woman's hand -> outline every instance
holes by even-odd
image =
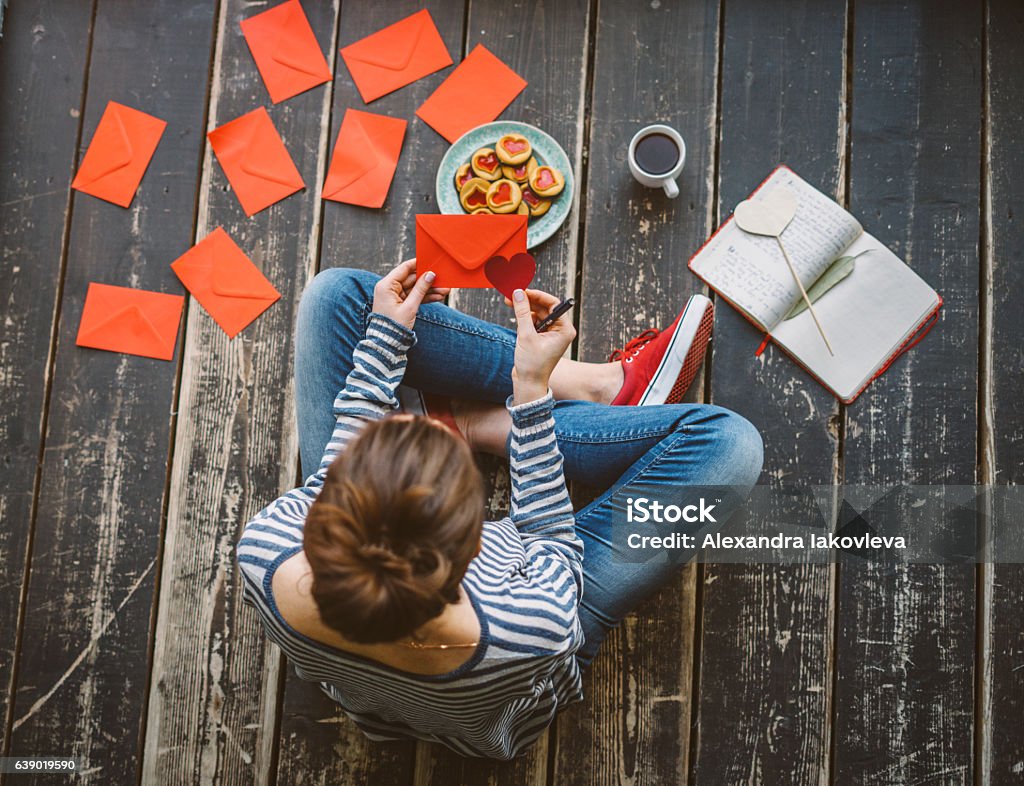
[[[416,260],[413,258],[402,263],[378,281],[374,288],[373,311],[389,318],[411,330],[415,322],[417,311],[421,303],[439,302],[449,293],[449,288],[431,288],[435,273],[427,272],[418,278],[415,270]]]
[[[550,374],[576,336],[576,332],[570,320],[569,314],[563,314],[544,333],[537,333],[534,321],[544,319],[559,303],[559,299],[548,293],[532,290],[515,290],[512,304],[517,320],[517,338],[512,375],[513,383],[513,400],[516,405],[542,398],[548,391]]]

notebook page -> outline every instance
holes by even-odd
[[[715,289],[769,331],[787,314],[801,295],[775,239],[745,233],[731,219],[692,261],[691,267]],[[857,220],[832,200],[808,184],[787,168],[779,168],[752,199],[756,201],[765,198],[774,188],[788,188],[796,195],[798,204],[795,216],[782,235],[782,241],[805,287],[809,287],[839,255],[863,232]]]
[[[809,312],[805,311],[791,319],[785,320],[775,328],[772,336],[806,366],[842,399],[849,399],[860,389],[934,308],[938,302],[937,293],[912,270],[873,236],[864,232],[845,253],[852,255],[871,249],[856,260],[854,271],[815,302],[815,308],[835,352],[834,357],[829,354]]]

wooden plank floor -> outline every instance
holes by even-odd
[[[1024,571],[1015,565],[915,566],[896,571],[861,565],[693,565],[611,636],[585,682],[587,700],[564,713],[526,756],[508,765],[466,760],[426,743],[369,743],[319,689],[296,678],[241,602],[232,549],[242,523],[298,478],[290,343],[296,304],[306,281],[319,269],[347,265],[381,272],[412,253],[414,214],[434,210],[433,179],[446,142],[412,114],[447,70],[376,101],[369,109],[411,121],[394,184],[383,210],[320,201],[320,186],[345,109],[363,105],[336,50],[424,6],[416,0],[301,0],[336,76],[333,82],[271,107],[237,23],[270,3],[241,0],[13,0],[5,15],[0,54],[0,699],[1,755],[76,755],[87,765],[80,782],[100,784],[340,784],[344,786],[717,784],[1007,784],[1024,782],[1024,626]],[[850,407],[842,406],[775,349],[753,358],[761,336],[724,303],[717,310],[713,352],[689,399],[733,407],[759,426],[767,444],[763,483],[1024,483],[1024,320],[1016,303],[1023,283],[1024,7],[1016,0],[433,0],[426,3],[455,61],[481,42],[527,78],[530,85],[502,116],[539,125],[559,139],[575,165],[580,194],[565,227],[537,251],[542,287],[578,297],[576,357],[596,361],[642,329],[668,321],[701,283],[685,269],[688,257],[775,164],[783,161],[849,209],[943,294],[947,305],[934,332]],[[88,281],[181,292],[167,264],[217,226],[225,227],[283,294],[282,300],[231,342],[197,305],[189,306],[172,363],[81,349],[73,344]],[[308,186],[305,191],[247,219],[205,141],[205,131],[265,104]],[[69,191],[70,180],[109,99],[163,116],[170,124],[130,210]],[[661,120],[681,130],[689,153],[677,201],[636,186],[625,167],[625,145],[638,126]],[[451,304],[494,321],[508,319],[492,293],[463,292]],[[492,500],[499,510],[506,487],[497,466]],[[782,502],[772,518],[798,517],[800,506]],[[0,784],[33,783],[31,776],[0,776]]]

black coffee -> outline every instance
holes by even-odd
[[[675,167],[679,160],[679,148],[673,139],[664,133],[652,133],[642,138],[636,145],[634,149],[634,157],[640,168],[651,175],[660,175],[668,173]]]

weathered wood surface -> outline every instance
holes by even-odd
[[[846,409],[842,466],[846,484],[969,484],[977,481],[977,395],[982,17],[980,5],[950,1],[919,4],[861,1],[854,5],[850,185],[850,207],[866,229],[887,244],[946,298],[942,316],[924,344],[896,362],[872,387],[866,397]],[[884,565],[849,559],[840,564],[834,775],[836,783],[894,783],[965,784],[974,778],[975,570],[973,565]],[[913,509],[906,510],[907,525],[913,527]]]
[[[266,641],[255,615],[243,605],[233,550],[242,525],[283,490],[294,486],[297,468],[291,340],[296,306],[303,286],[315,268],[319,248],[320,192],[326,166],[332,81],[268,109],[275,126],[305,181],[306,189],[248,219],[208,146],[201,179],[196,239],[222,225],[281,293],[281,299],[231,341],[202,308],[193,303],[189,310],[179,398],[179,415],[170,480],[170,497],[142,777],[144,784],[265,783],[273,781],[282,658]],[[215,128],[269,101],[239,27],[240,20],[259,10],[243,0],[221,2],[207,128]],[[334,53],[339,3],[303,3],[322,51]]]
[[[167,119],[169,125],[129,210],[80,193],[74,195],[47,431],[40,484],[30,579],[18,663],[11,751],[18,754],[75,755],[83,759],[87,783],[127,783],[136,780],[148,678],[149,650],[177,364],[78,348],[73,344],[88,283],[92,280],[178,293],[182,289],[167,264],[189,245],[195,208],[195,178],[200,157],[213,13],[203,0],[125,4],[101,0],[96,7],[81,149],[87,144],[109,99],[118,100]],[[70,24],[73,18],[54,20],[54,26]]]
[[[414,115],[415,110],[452,70],[447,68],[365,106],[342,59],[337,56],[329,144],[331,152],[347,107],[408,119],[409,125],[390,193],[382,209],[370,209],[328,201],[323,203],[321,267],[359,267],[383,274],[401,260],[415,256],[415,214],[433,209],[435,168],[448,143]],[[315,685],[299,680],[289,667],[286,677],[281,724],[278,782],[284,784],[410,784],[417,756],[415,743],[370,743],[338,706]],[[418,10],[422,4],[416,0],[385,3],[346,3],[341,15],[338,49]],[[456,63],[463,38],[464,8],[461,3],[431,3],[427,7]]]
[[[1016,75],[1024,72],[1024,6],[1012,0],[993,0],[988,4],[987,45],[987,141],[983,172],[987,176],[988,192],[983,231],[988,313],[983,316],[982,363],[984,368],[982,393],[983,483],[1024,484],[1024,408],[1021,403],[1024,386],[1024,323],[1019,304],[1024,287],[1024,190],[1019,177],[1024,168],[1024,142],[1019,131],[1024,125],[1024,85]],[[983,593],[977,602],[986,606],[982,631],[982,661],[977,667],[985,670],[980,718],[983,751],[977,764],[982,783],[1001,786],[1019,783],[1024,775],[1024,735],[1020,726],[1024,713],[1024,627],[1021,623],[1021,604],[1024,597],[1024,564],[992,564],[982,566]],[[1021,539],[1020,522],[1009,518],[1000,521],[994,534]]]
[[[52,336],[58,311],[71,198],[70,189],[79,138],[92,19],[92,3],[78,3],[70,8],[59,2],[44,2],[22,6],[5,21],[6,39],[0,47],[0,193],[0,290],[2,294],[3,324],[0,332],[0,440],[0,588],[0,629],[6,633],[0,641],[0,752],[5,751],[9,729],[18,625],[35,504],[35,489],[45,420]],[[46,91],[48,101],[30,100]]]
[[[412,114],[448,69],[381,99],[367,109],[411,121],[391,196],[381,211],[319,201],[319,188],[345,107],[364,108],[336,49],[412,12],[420,2],[344,2],[303,2],[338,79],[269,110],[307,182],[307,190],[248,220],[201,137],[204,130],[269,101],[237,24],[266,5],[239,1],[133,4],[98,2],[17,4],[8,11],[0,59],[0,288],[5,297],[0,348],[2,480],[0,491],[0,629],[16,628],[25,561],[32,556],[23,636],[0,644],[0,673],[10,753],[71,753],[86,758],[93,782],[342,784],[805,783],[1017,783],[1021,776],[1024,643],[1019,618],[1024,569],[933,567],[888,571],[876,567],[694,568],[610,638],[586,682],[587,694],[523,760],[503,766],[463,760],[431,745],[369,743],[318,689],[291,676],[239,597],[232,550],[241,523],[296,479],[291,343],[294,308],[306,278],[317,268],[345,265],[382,271],[414,252],[413,216],[434,206],[433,171],[448,143]],[[653,2],[436,0],[428,5],[455,60],[481,41],[531,82],[504,116],[536,123],[559,139],[575,162],[582,198],[559,235],[538,249],[538,286],[578,295],[579,357],[595,361],[645,327],[665,323],[699,284],[684,264],[713,226],[780,160],[840,200],[947,298],[941,324],[850,408],[841,408],[775,349],[752,359],[759,336],[728,307],[718,309],[715,348],[705,400],[734,407],[760,425],[766,441],[766,482],[974,482],[1020,483],[1024,437],[1022,329],[1016,303],[1024,238],[1019,228],[1023,19],[1017,2],[988,0],[987,57],[981,57],[982,5],[939,2],[724,3]],[[173,364],[79,349],[72,345],[88,280],[181,292],[166,264],[217,225],[224,225],[285,297],[231,343],[195,303],[189,307],[179,394]],[[111,97],[171,121],[131,210],[67,191],[73,169]],[[635,128],[658,117],[678,125],[690,147],[681,196],[674,203],[631,183],[624,148]],[[456,306],[501,322],[507,317],[494,293],[459,293]],[[161,556],[161,512],[168,506],[167,540]]]
[[[582,307],[578,309],[579,353],[582,360],[597,361],[644,329],[670,325],[689,295],[701,290],[701,283],[686,270],[685,261],[711,230],[712,212],[718,23],[718,2],[699,3],[600,3],[596,23],[588,140],[580,296]],[[586,701],[570,709],[558,720],[553,782],[559,784],[682,783],[688,767],[696,569],[690,565],[674,583],[609,636],[585,681]],[[687,142],[687,160],[678,198],[670,201],[662,192],[644,188],[632,180],[624,159],[630,138],[640,127],[659,120],[675,126]]]
[[[757,565],[706,564],[703,571],[697,737],[694,776],[695,784],[814,784],[827,782],[830,718],[833,566],[817,564]],[[723,20],[721,121],[718,216],[722,222],[779,162],[787,163],[809,183],[841,201],[844,189],[846,1],[793,3],[746,0],[726,3]],[[711,379],[711,402],[743,412],[761,431],[766,453],[761,483],[775,487],[833,483],[838,447],[836,399],[773,345],[758,358],[753,355],[763,336],[735,310],[718,298]],[[763,511],[763,524],[814,520],[804,498],[777,494],[773,508]]]

